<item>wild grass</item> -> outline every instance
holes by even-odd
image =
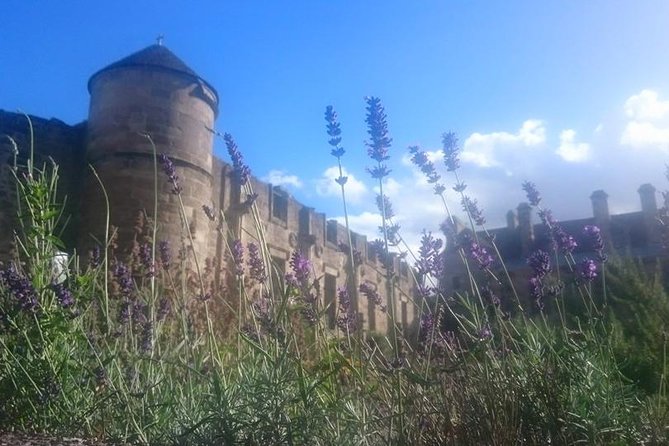
[[[225,269],[227,288],[211,290],[205,283],[211,265],[193,256],[187,236],[181,249],[157,238],[156,207],[138,217],[134,250],[123,257],[115,247],[115,232],[108,224],[105,238],[91,253],[73,253],[62,270],[54,260],[64,248],[57,234],[63,223],[62,203],[57,203],[58,165],[35,166],[32,147],[24,165],[15,160],[12,170],[17,188],[18,211],[14,257],[0,267],[0,430],[38,431],[142,444],[277,444],[369,445],[386,444],[666,444],[669,433],[669,407],[666,396],[669,302],[661,276],[628,261],[606,257],[599,230],[587,228],[592,244],[591,260],[575,261],[572,239],[545,208],[533,183],[524,184],[530,203],[538,209],[554,243],[529,258],[529,282],[513,283],[476,202],[468,198],[457,158],[459,148],[454,134],[444,134],[444,162],[471,228],[450,238],[458,243],[447,248],[460,258],[467,273],[466,293],[446,293],[439,282],[444,273],[444,242],[426,232],[412,269],[416,284],[415,305],[419,322],[414,334],[396,324],[391,247],[404,250],[400,228],[393,223],[392,205],[383,192],[391,143],[384,110],[378,98],[367,99],[370,171],[382,191],[377,201],[383,222],[377,247],[387,285],[383,298],[355,282],[356,254],[348,238],[347,286],[338,290],[337,329],[327,329],[321,288],[306,255],[293,252],[289,273],[281,278],[272,264],[245,163],[231,135],[223,135],[255,230],[252,243],[242,244],[239,233],[224,233],[230,262]],[[363,335],[353,305],[364,297],[389,308],[389,336]],[[447,230],[454,217],[446,202],[447,184],[425,152],[416,146],[409,151],[443,203]],[[341,128],[333,108],[326,111],[329,142],[341,168],[343,154]],[[169,158],[155,154],[156,181],[169,181],[180,200],[180,186]],[[225,213],[208,208],[204,211],[211,220],[224,224]],[[345,176],[339,176],[346,219]],[[181,205],[184,227],[189,222]]]

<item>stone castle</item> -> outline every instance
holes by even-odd
[[[590,196],[592,207],[592,217],[558,222],[560,226],[575,239],[577,246],[572,254],[577,262],[587,257],[593,258],[591,244],[583,234],[583,230],[586,225],[595,225],[600,228],[604,246],[604,252],[641,261],[649,271],[655,271],[657,259],[666,257],[667,252],[663,245],[658,218],[658,209],[655,186],[643,183],[638,189],[641,211],[610,215],[608,203],[608,194],[602,190],[594,191]],[[528,297],[528,282],[530,271],[527,260],[531,253],[538,249],[550,251],[551,238],[548,228],[542,223],[533,223],[532,207],[527,203],[521,203],[516,210],[507,211],[507,226],[487,231],[493,237],[520,297]],[[469,286],[468,274],[456,249],[455,237],[464,231],[472,232],[457,220],[455,226],[448,229],[450,239],[446,250],[444,276],[441,281],[442,289],[449,295],[456,292],[466,292]],[[477,233],[485,245],[488,238],[482,230]],[[663,271],[664,277],[669,277],[669,271]],[[567,265],[561,264],[560,269]]]
[[[148,134],[155,144],[157,153],[164,153],[173,161],[182,191],[180,195],[185,209],[194,250],[199,258],[218,259],[224,266],[231,261],[225,247],[234,237],[245,243],[254,239],[254,219],[245,205],[247,195],[234,178],[232,166],[213,155],[213,130],[220,100],[215,89],[163,45],[151,45],[94,73],[89,80],[90,106],[87,121],[71,126],[57,120],[31,117],[37,166],[51,157],[59,167],[60,176],[59,191],[69,220],[62,236],[68,252],[85,253],[95,244],[105,240],[107,208],[103,184],[108,198],[110,223],[117,228],[119,247],[129,246],[134,236],[134,226],[138,213],[144,212],[158,224],[158,238],[180,246],[184,232],[179,201],[159,166],[157,190],[155,194],[154,151]],[[279,187],[251,178],[250,184],[257,197],[258,220],[264,223],[266,241],[277,271],[286,271],[291,253],[297,249],[309,258],[321,283],[323,303],[329,305],[328,324],[334,326],[337,288],[347,285],[345,262],[347,257],[338,245],[349,241],[343,226],[297,201]],[[14,161],[13,146],[8,138],[0,138],[0,258],[8,256],[12,240],[11,233],[16,215],[16,200],[11,167]],[[395,306],[396,321],[406,328],[415,322],[413,287],[408,266],[395,257]],[[365,236],[352,234],[352,246],[361,253],[362,263],[356,267],[357,283],[365,283],[385,295],[385,282],[381,264]],[[18,156],[24,160],[31,140],[28,121],[25,116],[0,110],[0,135],[9,135],[22,150]],[[355,304],[365,330],[384,334],[388,328],[388,316],[371,302],[361,297]],[[203,204],[219,210],[226,217],[221,231],[202,211]],[[154,198],[158,196],[158,214],[153,216]]]

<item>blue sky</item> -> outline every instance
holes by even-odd
[[[331,103],[340,114],[354,225],[369,234],[376,225],[373,184],[366,171],[364,96],[379,96],[384,103],[394,144],[391,150],[393,177],[387,188],[408,238],[415,240],[421,227],[436,228],[444,213],[426,185],[406,162],[407,146],[418,144],[438,157],[442,132],[456,131],[463,145],[462,176],[493,226],[504,224],[504,213],[524,199],[520,186],[523,180],[535,181],[558,219],[590,216],[589,194],[598,188],[608,191],[611,212],[638,210],[637,186],[648,181],[660,189],[669,189],[663,174],[669,153],[669,2],[663,0],[466,1],[462,0],[378,1],[124,1],[104,2],[82,1],[49,2],[5,0],[0,5],[3,32],[0,36],[0,107],[75,123],[86,119],[88,102],[87,78],[98,69],[155,42],[156,35],[165,34],[165,45],[218,89],[222,104],[216,129],[233,133],[255,175],[284,184],[298,199],[334,217],[341,216],[341,205],[332,192],[331,167],[335,165],[326,142],[322,112]],[[454,193],[450,194],[452,208],[460,210]],[[217,143],[216,153],[226,159],[222,145]]]

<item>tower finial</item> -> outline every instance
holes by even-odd
[[[164,35],[163,34],[159,34],[156,39],[156,41],[157,45],[162,46],[163,44],[164,39]]]

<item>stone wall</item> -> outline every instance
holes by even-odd
[[[16,163],[25,166],[30,156],[31,141],[30,124],[32,123],[33,133],[35,169],[51,169],[53,165],[52,160],[58,167],[59,178],[57,199],[65,205],[65,219],[61,222],[62,238],[66,245],[71,247],[75,245],[79,220],[80,192],[82,188],[82,172],[84,168],[84,149],[85,123],[71,126],[56,119],[47,119],[30,116],[30,123],[26,115],[0,110],[0,259],[8,257],[12,238],[10,231],[16,228],[17,205],[16,186],[12,171],[14,163],[14,148],[7,135],[16,142],[18,150]]]

